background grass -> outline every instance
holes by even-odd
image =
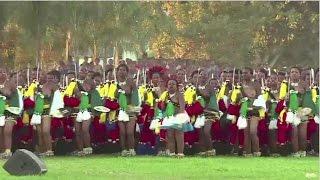
[[[299,158],[285,157],[275,158],[269,157],[251,158],[233,157],[219,156],[210,158],[194,157],[188,157],[180,159],[165,157],[150,157],[146,156],[130,157],[122,157],[98,155],[87,157],[59,157],[45,158],[48,170],[46,174],[42,176],[37,176],[19,177],[11,176],[4,170],[0,168],[0,179],[6,180],[11,179],[53,179],[57,180],[62,179],[82,179],[86,180],[93,179],[167,179],[223,179],[225,180],[234,179],[319,179],[319,159],[315,157]],[[6,161],[0,160],[1,167]]]

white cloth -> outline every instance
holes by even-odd
[[[20,112],[19,114],[22,114],[23,108],[23,95],[20,90],[19,91],[17,87],[17,89],[19,102],[19,106]]]
[[[125,111],[121,110],[120,109],[118,117],[118,121],[121,121],[126,122],[130,121],[129,116]]]
[[[41,123],[41,115],[37,114],[33,114],[31,119],[30,122],[31,125],[40,125]]]
[[[204,126],[205,122],[205,116],[201,115],[202,116],[198,116],[195,122],[194,127],[196,128],[200,128]]]
[[[0,127],[3,127],[5,124],[5,116],[0,116]]]
[[[264,108],[265,111],[266,109],[266,102],[263,96],[261,95],[259,95],[257,99],[254,100],[253,105],[253,106],[257,107]]]
[[[293,124],[294,126],[298,126],[301,122],[301,118],[295,113],[294,112]]]
[[[135,129],[137,133],[140,133],[140,127],[138,123],[137,122],[135,127],[137,127]]]
[[[173,126],[174,116],[169,116],[171,117],[165,117],[162,122],[161,128],[165,128],[172,127]]]
[[[159,119],[155,119],[151,121],[149,128],[150,130],[154,130],[160,126],[160,121],[159,123],[160,120]]]
[[[320,120],[319,115],[317,115],[314,117],[315,123],[319,124]]]
[[[247,126],[247,119],[245,117],[241,116],[238,118],[237,125],[239,130],[240,129],[245,129]]]
[[[188,114],[185,112],[184,113],[180,113],[176,115],[175,116],[175,122],[173,123],[178,124],[184,124],[190,122],[190,118]]]
[[[273,130],[277,129],[277,119],[272,119],[269,124],[269,129],[271,130]]]
[[[55,114],[61,114],[60,111],[60,109],[64,108],[64,103],[63,99],[62,94],[59,89],[54,92],[53,99],[50,109],[49,114],[50,115],[54,117],[55,117]]]
[[[81,111],[77,113],[76,121],[79,122],[81,122],[85,121],[90,120],[91,116],[90,111],[89,113],[86,109],[86,111]]]
[[[293,123],[294,117],[294,116],[293,112],[289,111],[287,112],[286,121],[288,123]]]
[[[227,119],[231,121],[235,119],[237,117],[234,115],[227,114],[226,120]]]

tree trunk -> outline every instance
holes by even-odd
[[[68,59],[69,54],[70,46],[71,32],[69,31],[68,30],[66,40],[65,55],[65,61],[69,60]]]
[[[93,47],[93,59],[94,61],[97,57],[97,46],[95,41],[94,40]]]
[[[119,65],[121,52],[121,48],[119,44],[117,42],[116,45],[114,49],[114,55],[113,60],[114,58],[114,64],[116,68],[118,65]]]

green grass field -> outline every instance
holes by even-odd
[[[1,168],[0,171],[0,180],[19,179],[53,179],[57,180],[64,179],[83,179],[87,180],[92,179],[165,179],[222,179],[226,180],[233,179],[312,179],[319,179],[319,159],[315,157],[310,157],[298,159],[290,157],[272,158],[267,158],[263,157],[257,158],[251,158],[231,157],[219,156],[210,158],[192,157],[188,157],[180,159],[165,157],[150,157],[146,156],[130,157],[121,157],[97,155],[89,157],[54,157],[45,159],[49,171],[43,176],[39,176],[17,177],[11,176]],[[0,159],[1,166],[6,162]]]

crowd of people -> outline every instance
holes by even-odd
[[[208,61],[195,64],[184,61],[140,61],[122,60],[116,68],[111,60],[100,66],[100,60],[96,59],[90,64],[86,58],[80,66],[71,60],[66,63],[61,62],[59,67],[55,69],[28,68],[14,72],[5,67],[0,67],[0,158],[9,158],[18,147],[28,149],[42,156],[64,155],[68,154],[82,156],[98,153],[119,153],[123,156],[150,155],[181,157],[188,155],[210,156],[219,155],[258,156],[285,156],[290,155],[295,157],[318,156],[319,150],[319,69],[291,67],[286,71],[260,67],[256,69],[250,67],[236,68],[220,67]]]

